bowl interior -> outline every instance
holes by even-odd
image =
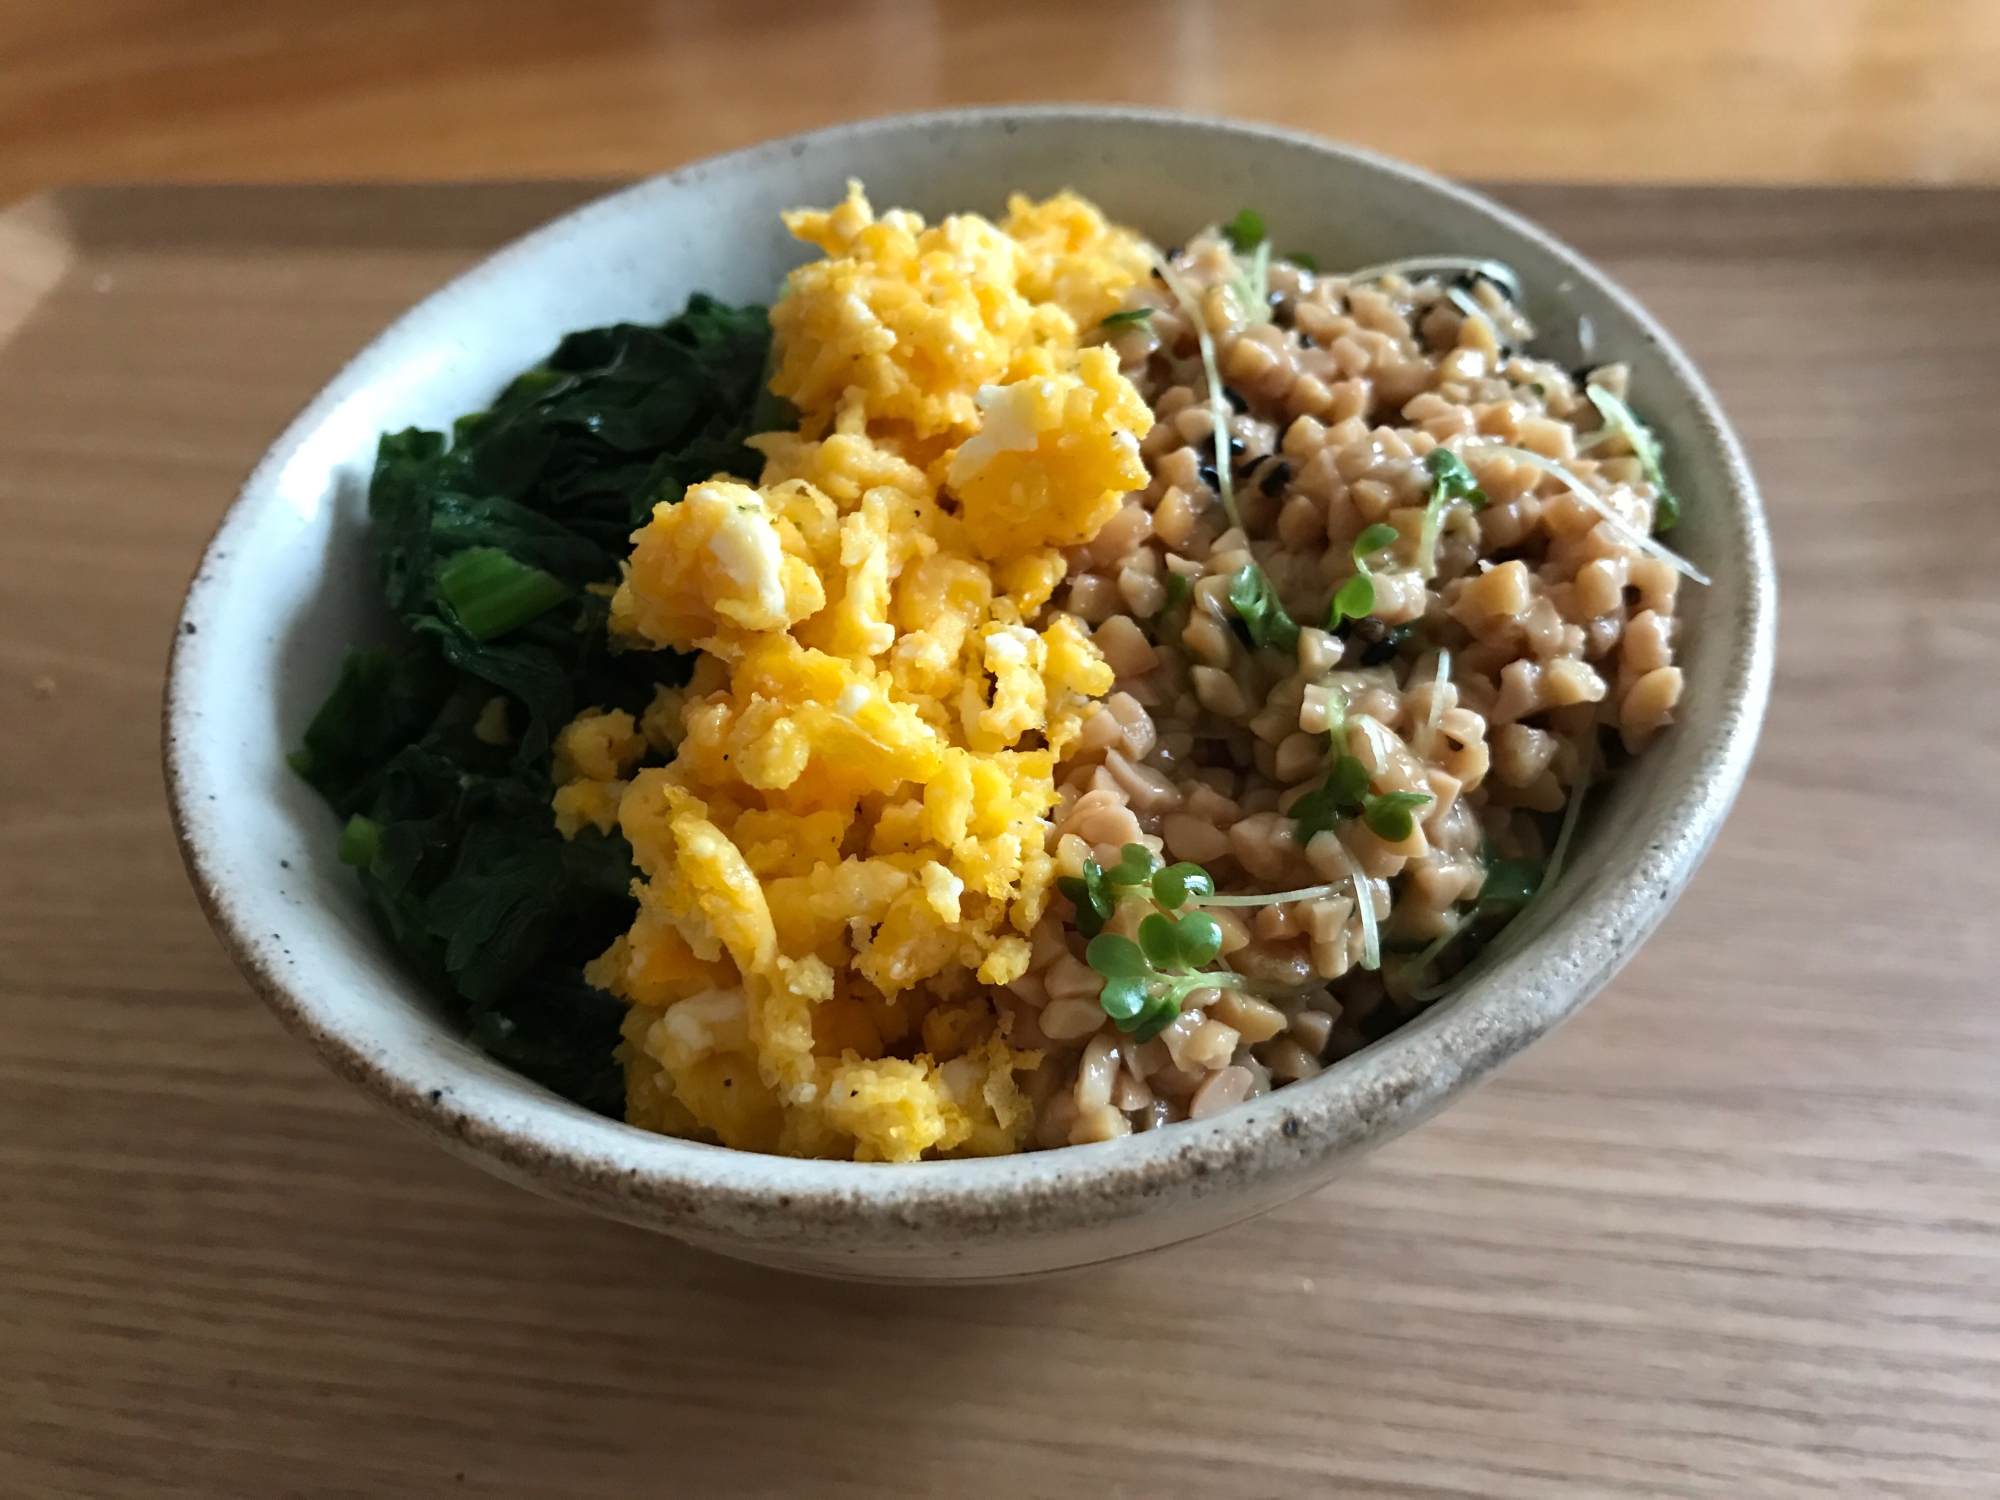
[[[784,1238],[816,1211],[822,1232],[892,1203],[910,1224],[950,1201],[985,1224],[1053,1192],[1102,1198],[1106,1220],[1139,1212],[1117,1185],[1164,1192],[1202,1161],[1226,1164],[1271,1202],[1311,1185],[1302,1171],[1402,1128],[1580,1005],[1634,949],[1691,872],[1740,781],[1763,702],[1772,606],[1762,521],[1743,461],[1697,375],[1636,306],[1570,252],[1484,200],[1385,162],[1284,133],[1142,112],[1055,109],[981,112],[869,122],[757,148],[645,183],[589,206],[514,245],[407,314],[334,381],[269,452],[220,529],[190,592],[170,678],[167,735],[170,786],[189,864],[216,926],[256,985],[339,1069],[491,1167],[603,1209],[699,1236]],[[640,1134],[556,1098],[464,1045],[372,926],[350,873],[336,861],[333,816],[284,763],[349,647],[383,629],[363,557],[364,492],[378,433],[411,425],[438,427],[480,405],[576,327],[669,316],[697,289],[731,300],[767,300],[806,251],[783,232],[780,210],[838,200],[848,176],[863,178],[875,206],[1001,214],[1008,194],[1076,189],[1165,245],[1255,205],[1278,243],[1338,268],[1428,252],[1495,256],[1521,273],[1529,312],[1555,345],[1571,344],[1587,318],[1597,358],[1630,361],[1635,405],[1664,435],[1686,516],[1672,541],[1715,579],[1683,593],[1684,722],[1594,801],[1565,880],[1483,961],[1478,979],[1410,1026],[1267,1105],[1085,1151],[894,1171],[760,1158]]]

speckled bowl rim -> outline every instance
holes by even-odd
[[[1185,1203],[1279,1177],[1306,1191],[1339,1160],[1391,1137],[1439,1108],[1580,1008],[1634,952],[1684,886],[1718,830],[1745,775],[1767,699],[1774,651],[1776,591],[1769,540],[1755,482],[1727,420],[1693,364],[1647,312],[1581,255],[1511,211],[1467,189],[1389,159],[1290,130],[1162,110],[1055,105],[943,111],[844,124],[705,160],[594,201],[513,243],[417,305],[449,299],[556,236],[588,234],[593,217],[657,183],[688,183],[800,149],[831,150],[879,131],[980,126],[1010,120],[1154,123],[1214,130],[1344,157],[1493,218],[1570,266],[1631,318],[1687,392],[1723,464],[1745,551],[1746,593],[1708,623],[1731,639],[1724,689],[1700,748],[1700,770],[1643,830],[1603,861],[1587,893],[1452,997],[1315,1079],[1214,1117],[1097,1146],[997,1158],[891,1166],[769,1157],[653,1135],[589,1113],[520,1079],[516,1098],[470,1067],[384,1054],[329,1016],[318,997],[281,958],[282,938],[248,926],[216,872],[205,810],[191,802],[186,702],[191,674],[207,667],[198,632],[238,530],[247,526],[258,494],[338,401],[373,349],[396,338],[399,319],[310,404],[265,456],[220,524],[189,589],[170,660],[163,710],[164,764],[174,827],[199,902],[226,949],[261,998],[338,1073],[448,1146],[527,1186],[606,1214],[701,1239],[809,1247],[820,1238],[956,1245],[1009,1230],[1028,1233],[1054,1209],[1063,1229],[1117,1224],[1167,1199]]]

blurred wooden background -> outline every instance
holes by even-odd
[[[1465,177],[1562,180],[1972,182],[2000,181],[2000,5],[1988,0],[869,0],[79,0],[0,0],[0,202],[76,181],[478,178],[639,174],[771,136],[848,118],[937,106],[1043,98],[1156,103],[1306,127]]]

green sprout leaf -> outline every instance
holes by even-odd
[[[1224,232],[1238,254],[1249,252],[1267,239],[1267,229],[1263,217],[1253,209],[1245,208],[1224,228]]]
[[[1057,888],[1077,909],[1077,930],[1087,938],[1095,938],[1115,911],[1116,898],[1111,888],[1111,882],[1094,857],[1086,855],[1083,862],[1083,873],[1080,877],[1068,876],[1058,878]]]
[[[1281,257],[1286,261],[1310,273],[1318,273],[1321,267],[1315,256],[1303,251],[1293,251]]]
[[[1462,459],[1448,448],[1439,447],[1426,456],[1425,466],[1432,479],[1434,492],[1448,499],[1465,499],[1480,507],[1486,504],[1486,497]]]
[[[1101,931],[1108,916],[1098,910],[1088,881],[1082,878],[1064,876],[1057,879],[1057,888],[1075,907],[1077,930],[1087,938],[1093,938]]]
[[[1357,564],[1366,567],[1370,558],[1399,540],[1400,532],[1393,526],[1379,522],[1366,527],[1356,539],[1352,549],[1352,555]]]
[[[1140,946],[1131,939],[1113,933],[1101,933],[1089,942],[1086,949],[1086,961],[1090,967],[1107,978],[1148,978],[1150,966]]]
[[[1189,862],[1182,862],[1161,870],[1152,877],[1152,889],[1155,901],[1168,911],[1176,911],[1191,898],[1212,895],[1214,890],[1213,881],[1200,866]]]
[[[1366,766],[1355,756],[1343,754],[1336,762],[1329,775],[1327,786],[1333,789],[1344,805],[1358,806],[1367,794],[1370,778]]]
[[[1367,797],[1363,804],[1363,817],[1367,827],[1387,843],[1400,843],[1410,838],[1415,828],[1413,809],[1433,801],[1429,793],[1395,791]]]
[[[1178,931],[1174,920],[1156,911],[1141,921],[1138,931],[1138,944],[1147,961],[1157,969],[1165,970],[1182,966],[1183,957]]]
[[[1157,856],[1143,844],[1132,843],[1122,846],[1120,864],[1105,872],[1105,880],[1112,885],[1123,887],[1144,885],[1150,882],[1161,863]]]
[[[1354,756],[1343,754],[1336,761],[1323,784],[1294,803],[1291,814],[1297,822],[1296,836],[1300,844],[1307,843],[1319,833],[1333,829],[1341,820],[1359,811],[1368,792],[1369,775],[1365,766]]]
[[[1426,456],[1425,466],[1432,479],[1432,489],[1422,520],[1417,551],[1418,570],[1424,578],[1435,577],[1437,544],[1445,510],[1455,501],[1466,501],[1476,509],[1487,504],[1487,498],[1460,457],[1447,448],[1439,447]]]
[[[1205,912],[1193,911],[1182,915],[1175,924],[1182,964],[1193,971],[1203,968],[1219,955],[1223,933],[1218,922]]]
[[[1487,877],[1479,893],[1479,903],[1483,905],[1488,903],[1522,905],[1536,892],[1542,879],[1542,867],[1533,861],[1521,859],[1489,861]]]
[[[1191,596],[1192,587],[1188,579],[1180,573],[1170,573],[1165,586],[1165,601],[1162,608],[1163,614],[1185,604]]]
[[[1108,979],[1100,992],[1100,1005],[1107,1015],[1123,1030],[1128,1030],[1144,1016],[1149,1000],[1148,985],[1146,979],[1130,976]]]
[[[1256,645],[1288,652],[1295,652],[1300,634],[1299,626],[1288,614],[1264,571],[1254,563],[1238,571],[1231,580],[1227,595]]]
[[[1153,1039],[1180,1014],[1178,996],[1160,995],[1150,998],[1144,1011],[1133,1024],[1119,1023],[1119,1029],[1127,1031],[1142,1043]]]
[[[1400,533],[1395,527],[1376,522],[1364,529],[1353,544],[1352,553],[1357,569],[1356,574],[1342,585],[1331,604],[1326,629],[1334,632],[1344,620],[1359,620],[1373,612],[1375,601],[1375,591],[1371,575],[1370,559],[1399,539]]]
[[[1365,572],[1359,572],[1344,583],[1337,592],[1331,605],[1326,628],[1330,632],[1337,630],[1343,620],[1360,620],[1373,612],[1375,592],[1371,577]]]
[[[1677,524],[1680,512],[1679,502],[1665,481],[1663,470],[1663,448],[1651,429],[1641,422],[1623,400],[1595,383],[1587,385],[1585,394],[1602,416],[1606,428],[1623,437],[1639,461],[1645,476],[1658,496],[1653,529],[1657,532],[1670,530]]]
[[[1115,311],[1102,319],[1099,327],[1109,331],[1115,331],[1145,323],[1154,314],[1155,309],[1149,306],[1143,306]]]

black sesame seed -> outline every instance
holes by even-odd
[[[1397,644],[1391,640],[1385,640],[1365,647],[1359,663],[1366,668],[1383,664],[1393,660],[1397,653]]]
[[[1224,385],[1223,394],[1228,403],[1237,414],[1246,414],[1248,410],[1248,401],[1241,394],[1231,387]]]
[[[1388,639],[1390,635],[1390,627],[1379,617],[1371,615],[1352,622],[1351,638],[1367,646],[1374,646]]]
[[[1291,481],[1292,471],[1289,462],[1281,459],[1265,471],[1259,486],[1263,494],[1268,497],[1274,497]]]
[[[1197,472],[1201,482],[1213,492],[1219,495],[1221,492],[1218,474],[1213,464],[1204,464],[1199,467]]]

